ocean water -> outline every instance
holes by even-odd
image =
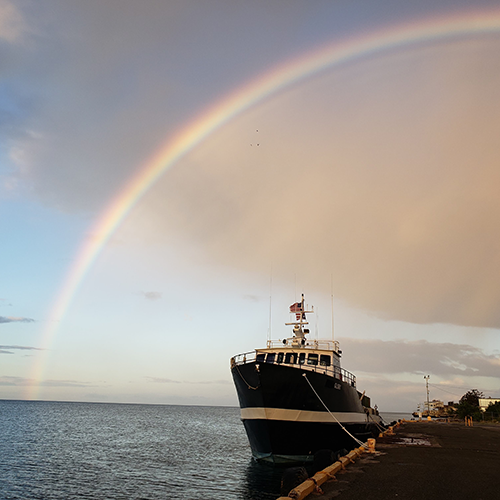
[[[68,500],[79,499],[176,500],[258,500],[277,499],[280,495],[280,481],[283,470],[253,461],[244,428],[240,420],[240,408],[152,405],[14,401],[0,400],[0,500]],[[408,414],[382,414],[387,423],[400,418],[408,418]]]
[[[282,471],[253,462],[244,429],[239,417],[239,408],[150,405],[12,401],[0,400],[0,499],[5,500],[139,499],[143,500],[170,499],[195,500],[261,500],[278,498]]]
[[[412,414],[408,412],[409,413],[401,412],[380,412],[380,415],[385,423],[389,424],[394,421],[403,420],[403,419],[410,420],[412,419]]]

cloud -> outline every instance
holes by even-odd
[[[96,387],[100,385],[100,384],[71,380],[42,380],[38,385],[46,387]]]
[[[99,385],[99,384],[85,382],[73,380],[46,380],[39,382],[33,379],[26,378],[22,377],[10,376],[0,376],[0,386],[38,386],[51,387],[95,387]]]
[[[481,349],[465,344],[435,343],[424,340],[415,341],[399,340],[392,341],[341,339],[341,344],[348,360],[346,366],[349,370],[383,374],[407,373],[424,375],[429,374],[445,377],[467,376],[500,378],[498,367],[500,360],[500,354],[487,354]]]
[[[45,349],[27,346],[7,345],[0,345],[0,354],[15,354],[11,351],[16,350],[28,350],[30,351],[35,350],[40,351]]]
[[[99,211],[123,184],[183,122],[247,79],[256,75],[266,64],[275,63],[278,56],[268,50],[268,41],[274,40],[275,30],[263,33],[256,39],[255,28],[261,24],[261,15],[268,9],[215,9],[207,5],[196,5],[197,16],[188,15],[190,7],[176,2],[149,2],[139,8],[136,2],[123,0],[118,10],[113,3],[64,2],[48,8],[26,5],[24,12],[31,29],[37,32],[29,52],[10,51],[9,57],[17,63],[10,79],[14,93],[12,101],[26,104],[22,123],[25,134],[16,138],[12,163],[18,172],[11,177],[20,184],[33,188],[28,192],[47,204],[65,211]],[[239,27],[234,34],[239,40],[238,46],[228,50],[228,26]],[[280,43],[279,52],[291,53],[292,48]],[[274,17],[282,25],[288,14]],[[253,56],[260,46],[260,57],[244,57],[244,53]]]
[[[416,410],[418,404],[426,401],[426,391],[424,378],[419,382],[408,380],[400,380],[394,377],[378,374],[361,373],[357,378],[357,389],[365,392],[370,397],[372,406],[377,404],[381,412],[412,412]],[[475,388],[493,397],[500,393],[499,385],[494,389],[482,388],[474,383],[469,383],[465,380],[458,377],[446,381],[430,384],[430,399],[439,399],[446,403],[450,401],[458,402],[461,397],[469,390]]]
[[[34,322],[35,320],[30,318],[18,317],[10,317],[0,316],[0,323],[20,322]]]
[[[0,376],[0,386],[23,386],[32,385],[33,380],[27,378],[10,376]]]
[[[273,96],[221,127],[165,175],[136,210],[138,232],[148,240],[163,239],[181,250],[188,247],[206,264],[265,275],[272,264],[274,281],[283,283],[297,270],[312,289],[328,293],[333,274],[335,295],[355,307],[385,318],[420,323],[446,323],[500,328],[500,282],[492,271],[500,267],[500,201],[495,188],[500,182],[497,139],[500,134],[500,68],[498,64],[499,37],[486,35],[392,50],[336,67]],[[10,151],[17,176],[38,200],[67,212],[101,210],[131,176],[191,117],[266,70],[307,51],[311,41],[305,39],[283,51],[292,23],[300,22],[292,13],[269,14],[269,23],[278,28],[255,37],[255,26],[260,26],[262,10],[222,12],[207,6],[197,17],[187,16],[180,4],[148,2],[148,9],[126,1],[118,11],[112,3],[63,3],[44,12],[43,22],[49,27],[30,54],[12,46],[10,56],[22,70],[9,75],[9,100],[19,105],[8,115],[19,117],[23,127]],[[235,26],[235,46],[228,47],[226,30],[214,30],[214,26]],[[11,2],[3,2],[6,19],[13,19]],[[323,43],[331,38],[331,31],[318,34]],[[194,86],[193,74],[204,76]],[[259,147],[252,147],[258,129]]]
[[[0,38],[8,42],[13,43],[19,42],[22,38],[27,28],[23,17],[20,11],[14,6],[13,2],[6,0],[0,0]]]
[[[199,381],[193,381],[185,382],[183,383],[196,384],[200,384],[205,385],[203,384],[210,385],[226,385],[231,384],[231,381],[222,379],[218,379],[220,380]]]
[[[357,390],[366,391],[366,395],[371,398],[371,406],[377,405],[380,411],[397,411],[412,412],[417,409],[417,404],[425,399],[425,384],[408,381],[396,381],[388,377],[378,375],[374,377],[363,376],[362,380],[358,376],[357,385]],[[441,399],[450,400],[450,398],[441,398],[442,394],[435,395],[433,390],[432,397]]]
[[[264,276],[272,264],[274,282],[286,283],[294,273],[312,289],[329,294],[332,274],[335,296],[358,308],[383,318],[418,323],[439,323],[500,328],[500,282],[492,270],[500,268],[500,217],[500,200],[494,187],[500,184],[497,138],[500,134],[499,66],[490,67],[500,46],[499,39],[485,39],[478,45],[463,41],[378,57],[336,71],[280,95],[221,129],[164,177],[141,207],[134,226],[140,231],[139,220],[153,220],[148,237],[171,241],[174,233],[180,245],[189,246],[200,261]],[[261,141],[259,150],[250,149],[246,138],[257,122]]]
[[[148,292],[139,292],[148,300],[154,301],[162,298],[162,292],[150,291]]]
[[[183,383],[179,381],[166,378],[152,377],[145,377],[153,382],[158,383],[171,383],[178,384]]]

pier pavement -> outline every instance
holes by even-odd
[[[394,429],[395,435],[377,439],[376,454],[365,454],[336,475],[336,479],[325,482],[321,487],[323,494],[313,493],[307,496],[307,500],[330,500],[334,498],[338,500],[383,500],[387,499],[412,500],[452,499],[457,500],[490,500],[500,498],[500,425],[476,425],[468,427],[462,423],[424,422],[407,422]]]

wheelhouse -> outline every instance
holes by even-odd
[[[307,311],[304,305],[304,296],[301,301],[290,306],[290,313],[294,314],[296,321],[285,324],[293,327],[293,336],[280,340],[267,340],[267,347],[235,356],[231,360],[231,367],[248,363],[255,363],[258,371],[260,364],[269,364],[280,365],[299,370],[320,372],[346,382],[355,388],[357,380],[353,374],[341,368],[340,363],[341,352],[338,341],[332,340],[310,340],[305,337],[309,332],[308,328],[303,327],[309,324],[306,320],[306,313],[312,313],[313,310]]]

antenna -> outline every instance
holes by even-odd
[[[334,304],[333,285],[333,272],[331,275],[331,308],[332,320],[331,319],[332,326],[331,324],[332,330],[332,341],[334,341]]]
[[[269,310],[269,318],[268,337],[268,347],[270,346],[271,338],[272,318],[272,267],[271,265],[270,284],[270,289]]]
[[[316,318],[315,325],[315,332],[316,340],[320,339],[319,338],[318,326],[319,320],[319,316],[318,309],[316,309],[316,315],[315,320]]]

